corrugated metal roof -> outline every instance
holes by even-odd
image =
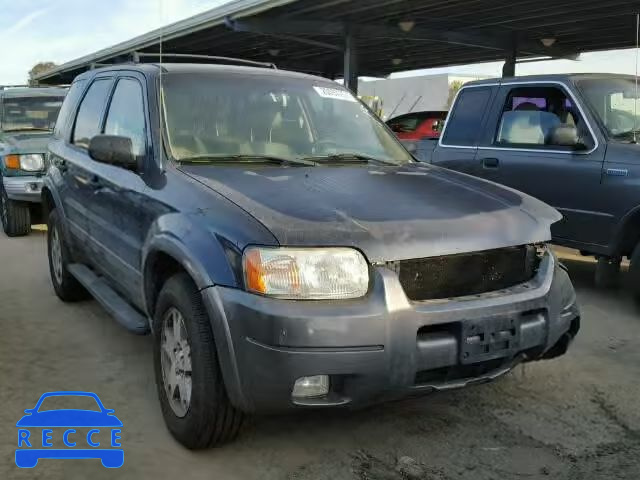
[[[383,76],[396,71],[499,60],[504,60],[506,52],[500,46],[505,39],[517,38],[520,46],[520,57],[534,57],[547,51],[556,55],[560,52],[571,53],[632,47],[635,43],[635,12],[640,10],[640,2],[624,0],[518,0],[512,1],[473,0],[239,0],[65,64],[38,77],[42,82],[67,82],[94,63],[106,63],[122,61],[127,53],[134,51],[157,52],[161,33],[165,52],[219,55],[274,62],[281,68],[338,77],[342,73],[343,61],[341,52],[322,44],[342,45],[342,39],[335,28],[300,30],[301,20],[315,26],[322,21],[330,26],[349,24],[355,28],[359,50],[359,71],[361,75]],[[225,17],[273,23],[276,35],[232,31],[225,24]],[[416,24],[410,32],[402,32],[398,24],[407,20]],[[544,47],[541,39],[554,39],[552,47]],[[294,35],[287,31],[296,21],[299,27]]]

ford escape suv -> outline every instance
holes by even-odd
[[[49,151],[50,167],[42,193],[48,215],[48,254],[53,288],[64,302],[92,295],[125,327],[136,333],[152,333],[157,387],[164,419],[173,437],[191,449],[228,442],[237,434],[245,414],[321,408],[356,407],[399,397],[459,387],[495,379],[521,362],[563,355],[580,326],[574,291],[566,272],[545,244],[560,214],[538,200],[490,182],[414,161],[388,128],[345,88],[322,78],[259,66],[132,63],[98,69],[78,75],[66,97]]]
[[[0,87],[0,218],[4,232],[9,236],[21,236],[30,233],[32,223],[38,222],[41,215],[40,205],[42,181],[46,168],[45,159],[46,146],[51,136],[57,116],[66,92],[65,88],[47,87],[38,88],[18,87]]]

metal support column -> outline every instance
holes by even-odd
[[[511,77],[515,76],[515,68],[517,56],[517,40],[514,36],[511,46],[507,51],[507,54],[505,58],[505,62],[503,66],[502,77]]]
[[[356,40],[352,30],[347,28],[344,39],[344,83],[346,87],[350,89],[353,93],[357,95],[358,89],[358,75],[357,52]]]

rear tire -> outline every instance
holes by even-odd
[[[190,277],[183,272],[171,277],[164,285],[159,295],[154,317],[153,338],[154,364],[157,390],[164,419],[169,431],[176,440],[189,449],[200,449],[224,444],[236,438],[243,422],[244,414],[233,407],[228,397],[219,365],[211,325],[200,294]],[[178,323],[178,334],[174,329]],[[183,361],[188,356],[188,363]],[[182,389],[188,392],[183,395]],[[182,403],[183,398],[189,399]]]
[[[4,188],[0,188],[0,215],[2,222],[3,229],[6,235],[10,237],[15,237],[28,235],[31,231],[31,219],[29,206],[23,202],[19,202],[9,199]]]
[[[91,297],[84,287],[70,273],[67,268],[71,262],[71,258],[69,252],[60,223],[58,213],[55,209],[51,211],[48,219],[47,246],[50,275],[55,292],[60,299],[65,302],[73,302],[83,300]]]
[[[640,242],[638,242],[630,258],[629,274],[631,290],[636,300],[640,302]]]
[[[620,275],[620,266],[621,260],[616,258],[606,257],[598,257],[597,262],[595,276],[595,283],[598,288],[607,289],[611,289],[618,286]]]

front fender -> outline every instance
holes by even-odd
[[[214,285],[222,285],[232,287],[238,286],[235,272],[231,266],[220,238],[213,232],[197,224],[187,215],[176,213],[171,213],[158,218],[150,229],[142,251],[143,267],[147,264],[151,255],[160,252],[167,254],[180,263],[191,276],[199,290]]]

